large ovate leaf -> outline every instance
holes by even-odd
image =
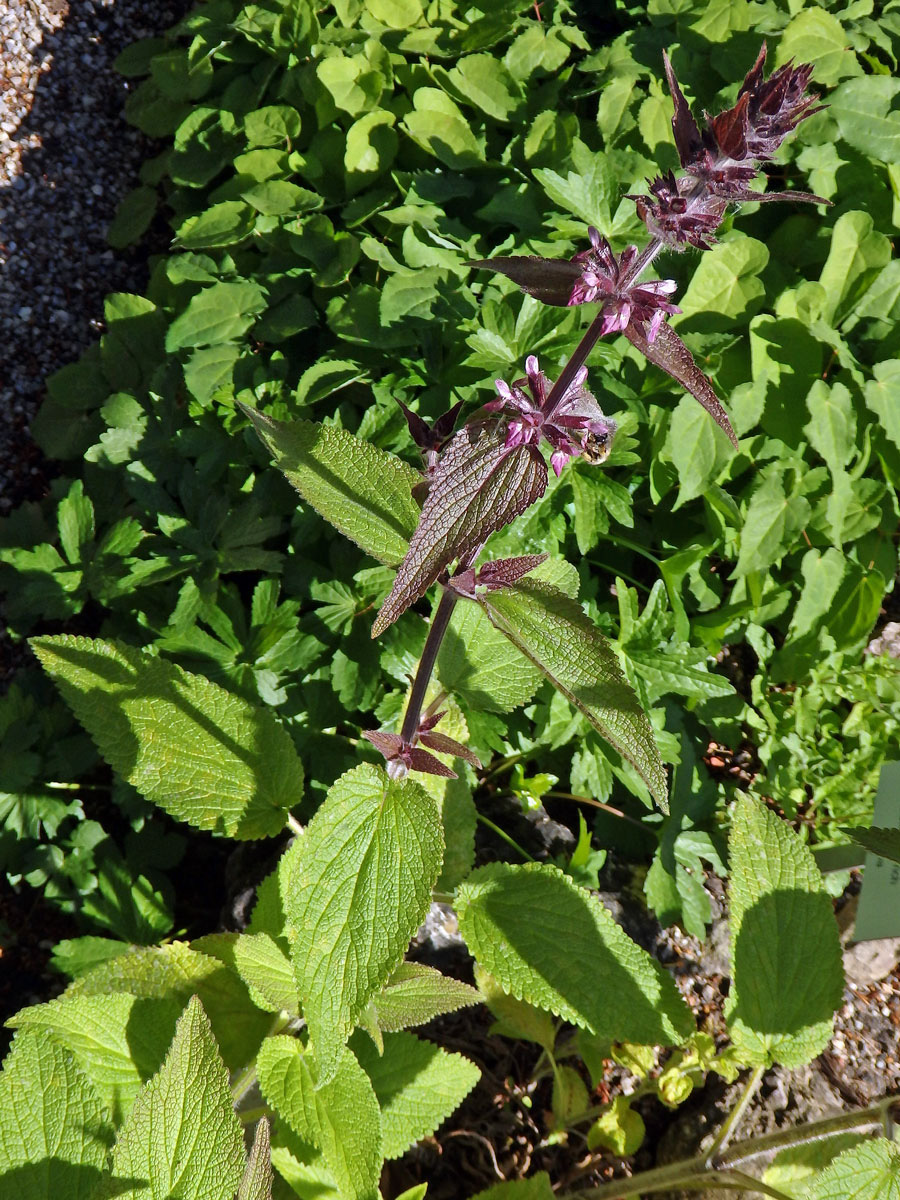
[[[617,925],[601,903],[554,867],[538,864],[518,866],[496,863],[477,870],[459,887],[455,904],[462,934],[476,959],[508,994],[550,1011],[602,1037],[648,1044],[677,1044],[694,1031],[693,1017],[670,976]]]
[[[822,1051],[831,1037],[834,1014],[842,999],[843,975],[839,935],[830,900],[810,850],[784,821],[754,798],[746,794],[738,799],[732,821],[730,844],[731,877],[730,882],[733,986],[725,1010],[731,1036],[745,1062],[768,1066],[777,1062],[789,1067],[805,1064]]]
[[[242,840],[276,835],[284,827],[286,811],[300,802],[303,794],[303,767],[289,736],[270,711],[251,704],[199,675],[191,674],[175,664],[118,642],[64,635],[34,639],[31,646],[109,765],[148,799],[177,819]]]
[[[304,500],[343,534],[381,562],[396,566],[404,557],[419,518],[419,509],[410,491],[422,477],[400,459],[338,428],[305,421],[283,424],[246,406],[242,406],[260,437],[274,457],[275,463]]]
[[[612,647],[572,598],[548,584],[526,578],[513,588],[492,592],[478,598],[489,619],[553,684],[621,755],[634,766],[662,810],[667,808],[667,787],[664,769],[650,724],[635,694],[625,678]]]
[[[99,1096],[87,1078],[79,1071],[71,1054],[51,1036],[49,1031],[28,1031],[17,1034],[0,1076],[0,1187],[17,1200],[92,1200],[105,1167],[112,1130]]]
[[[67,994],[45,1003],[22,1009],[7,1024],[24,1029],[47,1029],[71,1051],[79,1068],[91,1082],[99,1098],[118,1123],[127,1115],[144,1082],[160,1067],[171,1040],[184,1002],[176,998],[145,998],[124,994],[97,996]]]
[[[457,603],[439,651],[437,671],[442,684],[474,710],[506,713],[529,701],[542,681],[543,673],[500,631],[492,626],[484,611],[475,603]],[[563,559],[550,559],[533,570],[530,578],[543,580],[559,588],[572,598],[578,595],[579,580],[576,569]]]
[[[143,1088],[119,1134],[113,1153],[112,1194],[130,1200],[156,1200],[161,1197],[190,1196],[192,1200],[218,1200],[233,1195],[243,1177],[245,1157],[241,1125],[235,1113],[227,1074],[200,1001],[193,997],[179,1020],[175,1036],[161,1069]]]
[[[399,965],[410,939],[427,912],[431,892],[441,867],[443,840],[437,802],[412,780],[391,781],[383,769],[364,763],[335,782],[303,837],[294,891],[288,902],[288,917],[296,931],[292,955],[303,1007],[322,1079],[328,1080],[337,1066],[344,1044],[366,1006]]]
[[[491,533],[505,526],[542,495],[547,485],[547,468],[534,446],[520,446],[508,451],[504,445],[504,434],[495,421],[468,425],[454,436],[428,478],[429,490],[418,524],[392,588],[373,625],[373,636],[380,634],[434,583],[442,570],[454,560],[478,547]]]
[[[877,1138],[844,1151],[829,1167],[810,1183],[807,1193],[811,1200],[900,1200],[900,1149],[886,1138]]]
[[[399,1158],[414,1142],[431,1135],[465,1098],[479,1080],[481,1073],[477,1066],[462,1055],[445,1051],[408,1033],[396,1032],[385,1035],[383,1054],[379,1055],[373,1043],[359,1036],[355,1049],[360,1064],[371,1080],[381,1111],[383,1153],[387,1159]]]
[[[350,1050],[342,1047],[330,1079],[322,1082],[313,1053],[295,1039],[276,1035],[264,1041],[257,1060],[257,1073],[263,1095],[275,1111],[300,1138],[320,1149],[344,1200],[377,1200],[379,1177],[383,1161],[380,1111],[371,1082]]]

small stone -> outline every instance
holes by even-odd
[[[29,306],[23,306],[18,309],[18,316],[20,320],[26,321],[30,319],[32,315],[32,308]]]

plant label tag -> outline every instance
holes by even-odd
[[[900,936],[900,865],[867,851],[862,886],[859,898],[854,937],[855,942]],[[874,808],[873,825],[884,828],[900,828],[900,762],[887,762],[882,766]]]

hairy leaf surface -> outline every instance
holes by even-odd
[[[178,1022],[176,1034],[162,1067],[141,1091],[118,1138],[113,1153],[113,1194],[132,1200],[152,1200],[165,1196],[190,1196],[192,1200],[219,1200],[234,1193],[243,1177],[245,1159],[242,1129],[234,1110],[228,1077],[200,1001],[193,997]]]
[[[477,1066],[462,1055],[445,1051],[408,1033],[395,1032],[385,1035],[383,1055],[379,1055],[374,1045],[360,1036],[354,1044],[360,1064],[371,1080],[381,1111],[383,1150],[386,1159],[399,1158],[417,1140],[430,1136],[464,1099],[480,1079],[481,1073]]]
[[[424,918],[441,865],[443,840],[437,802],[413,781],[391,782],[384,770],[365,763],[339,778],[306,830],[288,915],[296,930],[293,958],[303,1006],[322,1079],[329,1080],[338,1066],[342,1048],[368,1002],[397,968],[411,937]]]
[[[525,578],[515,588],[489,593],[478,600],[489,618],[587,719],[598,731],[638,772],[662,810],[667,808],[667,787],[664,769],[650,724],[631,686],[626,681],[612,647],[583,612],[578,603],[551,585]]]
[[[71,1054],[45,1030],[19,1032],[0,1073],[0,1184],[19,1200],[47,1200],[55,1196],[62,1200],[92,1200],[106,1164],[111,1131],[100,1097],[86,1076],[78,1070]]]
[[[693,1018],[670,976],[617,925],[601,903],[554,867],[537,864],[518,866],[496,863],[476,870],[458,889],[456,903],[460,929],[472,953],[508,994],[550,1011],[594,1033],[611,1039],[658,1044],[678,1044],[694,1030]]]
[[[189,673],[172,663],[120,643],[66,635],[34,639],[31,646],[109,765],[143,795],[179,820],[242,840],[276,835],[284,827],[286,810],[299,803],[303,794],[303,767],[290,738],[269,710],[258,708],[199,675]]]
[[[543,494],[547,484],[547,468],[535,447],[523,446],[505,450],[503,429],[494,422],[482,422],[467,426],[454,436],[429,477],[429,489],[420,520],[390,592],[373,626],[373,636],[380,634],[433,584],[444,567],[484,542],[491,533],[509,523]]]
[[[263,1094],[268,1102],[298,1136],[320,1149],[342,1196],[352,1200],[377,1200],[379,1177],[383,1160],[380,1110],[371,1082],[350,1050],[342,1047],[330,1079],[322,1082],[312,1053],[294,1038],[275,1035],[264,1042],[257,1060],[257,1072]]]
[[[843,974],[839,936],[831,902],[811,853],[788,825],[756,799],[744,794],[736,803],[730,840],[731,878],[730,882],[733,988],[725,1007],[730,1033],[746,1062],[768,1066],[777,1062],[789,1067],[804,1065],[822,1051],[831,1037],[834,1013],[841,1002]]]
[[[387,565],[398,565],[407,553],[408,544],[419,519],[419,509],[410,492],[422,476],[396,456],[387,453],[341,429],[305,421],[283,424],[245,405],[241,406],[288,481],[317,512],[366,552]]]

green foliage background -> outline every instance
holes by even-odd
[[[676,159],[660,62],[666,48],[696,110],[727,106],[765,37],[772,64],[809,60],[828,106],[786,143],[770,186],[813,189],[834,207],[744,205],[712,252],[663,258],[658,269],[681,282],[679,332],[714,379],[742,442],[736,455],[706,414],[620,340],[599,345],[590,361],[592,387],[622,431],[604,470],[573,466],[518,523],[492,540],[495,553],[548,551],[577,565],[582,602],[612,637],[675,769],[672,816],[650,827],[659,840],[647,893],[658,914],[701,930],[707,911],[696,868],[719,860],[727,787],[712,783],[699,757],[710,740],[758,749],[757,790],[828,838],[869,816],[876,768],[896,749],[900,692],[893,664],[861,654],[896,572],[897,485],[900,480],[900,369],[896,366],[900,273],[890,251],[899,221],[900,119],[894,111],[900,6],[762,0],[656,0],[594,17],[590,6],[507,0],[466,7],[449,0],[344,0],[323,9],[305,2],[208,0],[168,35],[127,50],[118,65],[135,83],[127,118],[163,143],[109,230],[113,246],[132,244],[155,222],[172,226],[172,251],[154,259],[147,295],[110,295],[101,341],[51,379],[34,436],[64,467],[46,504],[27,504],[0,525],[7,622],[17,637],[66,629],[143,647],[275,711],[306,766],[306,818],[335,779],[369,752],[355,743],[361,729],[397,716],[427,623],[412,612],[374,644],[368,630],[391,575],[325,526],[273,469],[235,400],[281,418],[314,417],[414,460],[397,399],[433,419],[460,398],[473,408],[492,396],[494,377],[516,378],[531,351],[551,376],[570,352],[589,313],[541,307],[502,279],[470,271],[466,260],[504,253],[574,254],[593,223],[618,247],[645,237],[627,195]],[[165,873],[182,849],[125,783],[114,788],[131,828],[127,844],[86,813],[76,785],[96,768],[95,754],[46,679],[26,670],[0,709],[0,865],[123,938],[152,942],[172,925]],[[491,633],[485,623],[451,637],[440,664],[480,756],[519,754],[570,790],[647,813],[645,785],[523,661],[492,674],[460,648]],[[600,842],[630,850],[620,826],[599,820]],[[741,666],[736,692],[713,661],[724,655]],[[136,911],[126,898],[139,870],[146,884]]]

